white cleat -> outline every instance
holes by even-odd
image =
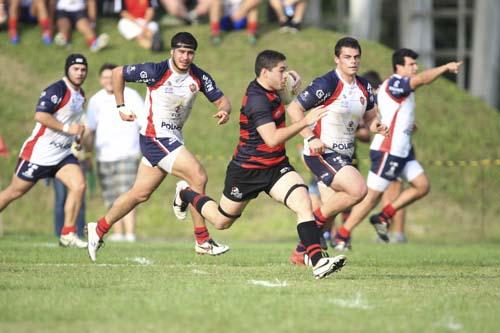
[[[96,53],[94,52],[98,52],[104,48],[108,46],[110,37],[107,33],[103,33],[99,35],[90,47],[90,51]]]
[[[96,231],[97,227],[97,223],[95,222],[91,222],[87,224],[87,234],[88,244],[87,248],[88,250],[88,254],[91,260],[95,262],[96,260],[96,254],[99,249],[104,243],[102,239],[100,239]]]
[[[206,254],[214,256],[222,254],[230,250],[228,246],[223,244],[219,244],[212,239],[210,239],[199,245],[195,240],[195,252],[198,254],[202,255]]]
[[[343,266],[345,266],[347,259],[345,255],[340,255],[332,258],[330,257],[325,257],[321,258],[313,268],[313,274],[316,279],[320,279],[324,278],[333,273],[341,270]]]
[[[185,202],[181,199],[180,194],[181,191],[189,187],[189,185],[186,181],[182,180],[178,182],[177,181],[175,195],[173,203],[173,210],[175,215],[178,220],[183,220],[186,218],[187,214],[188,203]]]
[[[65,235],[61,235],[59,241],[59,245],[63,247],[83,248],[87,247],[87,242],[84,241],[79,238],[78,237],[74,232]]]

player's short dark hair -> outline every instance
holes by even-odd
[[[286,56],[278,51],[270,50],[265,50],[260,52],[256,58],[255,65],[255,73],[257,77],[260,76],[262,69],[272,70],[280,62],[286,60]]]
[[[190,33],[188,32],[179,32],[172,37],[171,42],[171,49],[182,48],[180,47],[196,50],[198,45],[196,38]]]
[[[100,75],[106,70],[112,70],[118,66],[115,64],[109,63],[105,63],[100,67],[99,74]]]
[[[65,73],[66,77],[68,75],[68,71],[71,66],[76,64],[80,64],[85,65],[88,69],[88,64],[86,58],[82,54],[74,53],[75,54],[71,54],[66,58],[65,65]]]
[[[382,83],[382,80],[378,72],[373,70],[370,70],[360,75],[369,82],[373,89],[377,89]]]
[[[341,49],[342,47],[351,48],[359,50],[360,56],[361,54],[361,47],[359,43],[355,38],[349,37],[345,37],[338,40],[335,46],[335,51],[334,49],[335,56],[339,57],[340,55]]]
[[[417,59],[419,55],[414,51],[410,49],[406,48],[402,48],[395,51],[394,52],[392,56],[392,61],[393,71],[396,72],[396,65],[400,65],[404,66],[405,64],[405,57],[408,57],[412,59]]]

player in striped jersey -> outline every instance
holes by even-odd
[[[61,246],[84,248],[88,245],[77,237],[75,224],[85,190],[85,180],[77,159],[70,150],[74,139],[80,140],[84,132],[85,126],[78,123],[83,113],[83,105],[85,101],[84,93],[81,87],[87,75],[87,62],[84,56],[79,54],[72,54],[66,58],[65,67],[65,77],[49,86],[42,92],[37,105],[35,115],[36,124],[31,136],[23,143],[15,173],[10,184],[4,191],[0,192],[0,212],[12,202],[27,193],[36,183],[40,179],[51,177],[55,177],[62,181],[68,190],[64,211],[65,215],[64,224],[59,242]]]
[[[181,203],[189,203],[203,216],[219,229],[227,229],[238,219],[248,203],[262,192],[291,209],[297,216],[297,230],[312,264],[313,274],[318,280],[342,268],[346,260],[343,255],[332,258],[326,256],[322,253],[319,242],[320,233],[315,224],[307,188],[302,178],[289,163],[285,148],[285,142],[306,127],[318,121],[326,110],[320,107],[310,112],[298,122],[286,127],[285,114],[285,107],[277,92],[284,88],[287,65],[285,55],[272,50],[264,50],[256,57],[255,72],[257,78],[250,83],[244,96],[240,113],[240,138],[232,159],[227,168],[224,191],[219,205],[212,199],[194,190],[185,182],[178,182],[175,200]],[[297,82],[301,82],[297,73],[292,72]]]

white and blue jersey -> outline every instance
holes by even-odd
[[[37,122],[31,135],[23,144],[19,157],[24,160],[42,166],[52,166],[58,164],[71,154],[71,146],[74,136],[68,134],[60,131],[53,130]],[[85,100],[83,89],[74,90],[67,81],[67,78],[63,78],[46,88],[42,93],[36,107],[36,112],[44,112],[49,113],[57,119],[60,123],[66,124],[79,123],[82,115],[84,111],[83,107]]]
[[[363,78],[356,76],[355,81],[351,84],[343,80],[335,69],[322,76],[317,78],[303,91],[297,97],[298,103],[306,110],[308,110],[321,105],[327,108],[326,115],[312,126],[313,133],[325,144],[326,148],[325,153],[331,153],[335,152],[348,157],[352,157],[355,147],[355,133],[359,123],[365,112],[374,108],[374,98],[370,84]],[[309,156],[311,154],[307,140],[304,140],[304,155]]]
[[[187,73],[178,73],[173,68],[172,59],[158,63],[149,63],[129,65],[124,66],[123,73],[125,81],[147,83],[147,93],[145,101],[146,111],[144,115],[137,115],[140,127],[140,134],[150,138],[174,138],[183,143],[182,128],[190,113],[197,95],[201,91],[211,103],[223,97],[222,91],[218,89],[215,82],[210,75],[192,63]]]
[[[369,149],[379,151],[395,156],[404,158],[408,157],[412,148],[411,136],[413,132],[415,120],[415,95],[413,90],[410,86],[410,78],[401,76],[394,74],[381,85],[378,95],[378,105],[382,123],[388,126],[390,135],[386,136],[380,134],[376,134],[373,139]]]

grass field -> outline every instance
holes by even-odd
[[[436,245],[424,243],[389,246],[367,242],[356,244],[355,251],[348,254],[348,265],[340,272],[324,280],[314,280],[309,269],[290,265],[287,261],[292,243],[274,242],[233,242],[229,254],[217,257],[195,256],[191,242],[160,241],[144,242],[133,245],[108,244],[99,254],[97,264],[90,263],[85,250],[58,248],[53,241],[42,237],[9,237],[0,240],[0,332],[236,332],[445,332],[450,331],[473,332],[497,332],[500,303],[500,253],[497,243]]]

